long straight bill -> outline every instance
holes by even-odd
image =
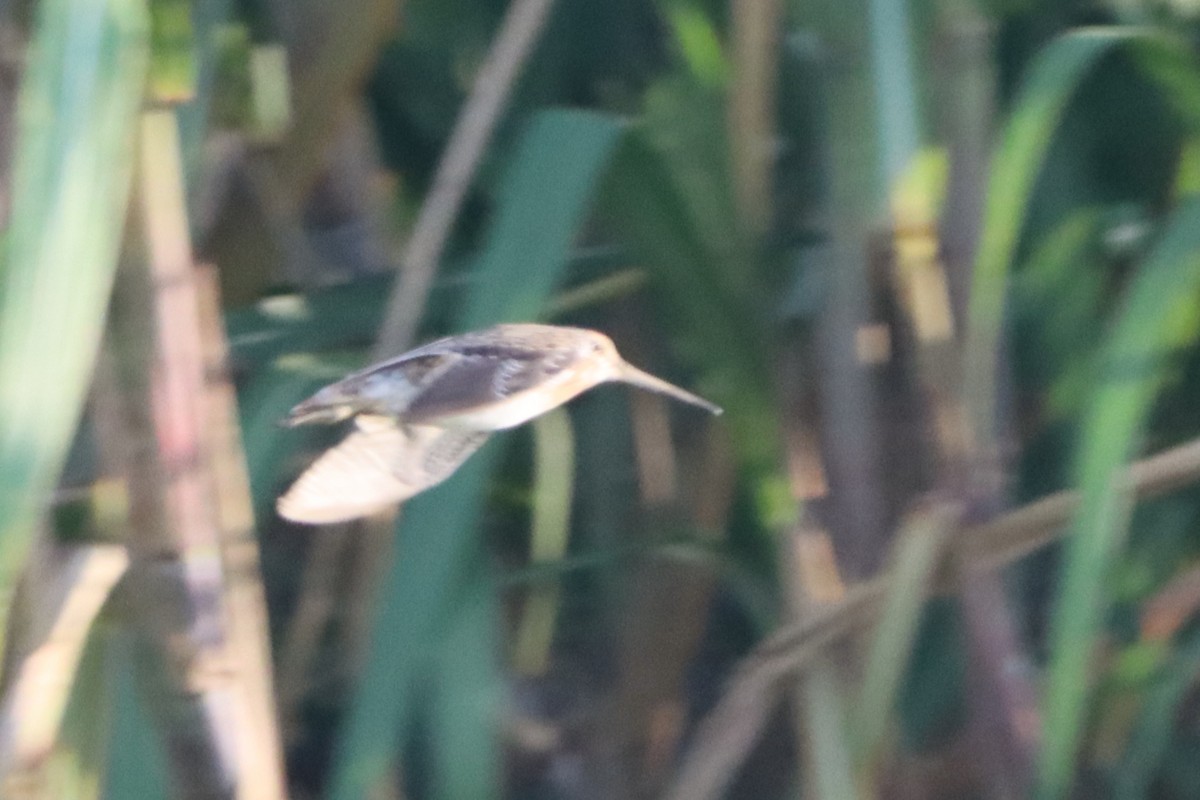
[[[619,368],[618,379],[631,385],[675,399],[704,409],[715,415],[724,413],[721,407],[670,383],[623,362]]]

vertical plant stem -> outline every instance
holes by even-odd
[[[919,105],[912,63],[912,39],[908,8],[910,0],[869,0],[870,44],[872,53],[873,81],[876,92],[875,102],[880,120],[879,130],[882,173],[888,187],[892,187],[907,168],[919,145],[918,109]]]
[[[982,771],[997,797],[1014,799],[1026,796],[1031,782],[1041,723],[1031,662],[1024,650],[1004,586],[997,571],[985,566],[963,564],[961,568],[961,608],[966,632],[968,655],[968,699],[974,749],[980,756]]]
[[[114,304],[113,345],[117,355],[117,375],[104,375],[97,392],[113,397],[122,434],[104,443],[129,465],[131,522],[129,614],[140,635],[141,676],[163,736],[176,787],[183,797],[283,798],[278,740],[275,736],[261,597],[256,585],[256,554],[246,544],[252,527],[245,479],[232,422],[232,394],[219,379],[220,338],[210,335],[220,328],[215,296],[210,294],[203,314],[187,229],[177,121],[173,110],[145,111],[140,131],[139,224],[135,229],[146,245],[144,259],[132,257],[120,280]]]
[[[200,333],[204,350],[204,373],[207,385],[203,404],[202,429],[207,438],[208,464],[214,480],[216,513],[228,605],[228,658],[236,674],[241,779],[237,796],[243,800],[281,800],[286,797],[282,753],[277,718],[268,625],[250,488],[238,422],[237,401],[228,373],[227,352],[216,271],[209,266],[199,269],[196,295],[199,311]]]
[[[994,39],[992,27],[972,3],[961,0],[945,0],[940,4],[933,67],[936,84],[944,87],[937,99],[938,110],[936,123],[938,139],[947,143],[949,169],[945,203],[940,222],[940,255],[945,267],[953,314],[958,334],[963,330],[972,267],[980,237],[987,183],[987,173],[994,131],[996,78],[991,58]]]
[[[977,244],[978,223],[954,206],[959,202],[968,208],[981,207],[984,187],[979,178],[982,165],[963,161],[986,152],[987,132],[976,117],[960,118],[988,107],[991,88],[986,82],[987,71],[973,63],[958,66],[967,76],[953,75],[945,78],[971,102],[962,109],[963,97],[956,93],[944,99],[952,127],[952,201],[944,207],[965,230],[942,229],[953,245],[942,249],[943,257],[959,259],[944,266],[938,258],[937,242],[923,242],[919,231],[937,231],[936,206],[928,196],[922,199],[919,185],[908,186],[908,200],[898,193],[894,200],[896,283],[902,294],[917,339],[917,375],[930,407],[938,466],[936,490],[948,498],[971,492],[969,500],[984,509],[1003,509],[1002,485],[996,480],[970,480],[968,468],[975,465],[966,449],[960,348],[952,321],[956,316],[947,271],[958,272],[960,286]],[[961,585],[961,605],[970,659],[968,673],[971,734],[986,781],[1000,797],[1019,797],[1029,784],[1039,716],[1029,660],[1023,649],[1000,577],[994,570],[966,564]],[[985,61],[990,57],[975,41],[980,34],[974,28],[950,34],[969,38],[968,54]],[[924,194],[931,195],[935,187],[925,186]],[[956,16],[952,25],[967,24]]]
[[[730,132],[731,155],[735,193],[743,223],[747,230],[763,233],[770,224],[774,142],[775,138],[775,105],[782,6],[781,0],[733,0],[731,10],[733,30],[733,73],[727,109]]]
[[[821,370],[822,445],[833,513],[830,527],[842,559],[842,568],[850,579],[868,574],[876,567],[884,549],[880,547],[886,525],[880,453],[880,422],[872,368],[859,357],[857,342],[871,320],[870,267],[873,259],[872,234],[883,218],[885,192],[876,140],[861,134],[879,125],[870,71],[868,32],[860,23],[869,13],[865,0],[851,4],[823,2],[811,7],[814,25],[829,47],[827,58],[828,147],[830,239],[821,267],[829,273],[830,292],[817,327],[816,340]]]
[[[201,426],[204,391],[203,349],[183,197],[182,176],[174,111],[145,111],[140,129],[139,227],[146,244],[145,261],[133,257],[120,279],[114,306],[114,338],[119,374],[99,390],[117,394],[126,440],[131,510],[129,614],[141,637],[146,661],[140,671],[164,739],[176,786],[185,797],[233,796],[238,786],[237,699],[224,652],[228,641],[219,532],[211,477],[206,471],[206,442]]]

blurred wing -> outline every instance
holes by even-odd
[[[369,424],[362,424],[339,444],[319,457],[277,502],[279,516],[295,522],[317,524],[340,522],[368,515],[409,498],[445,480],[487,440],[487,433],[450,431],[426,426],[400,426],[379,417],[371,417]]]
[[[524,392],[541,388],[568,377],[576,359],[572,353],[566,350],[549,353],[515,349],[507,353],[498,348],[498,352],[481,355],[465,354],[442,371],[415,396],[402,414],[406,422],[418,424],[436,424],[439,420],[474,411],[512,398]]]

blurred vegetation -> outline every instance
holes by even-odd
[[[517,75],[480,157],[466,164],[463,202],[438,210],[449,231],[426,298],[408,246],[444,176],[438,172],[471,103],[497,87],[494,46],[514,14],[536,21],[538,0],[30,0],[0,4],[0,623],[4,632],[0,751],[4,798],[481,798],[1191,798],[1200,795],[1200,413],[1200,5],[1182,0],[558,0],[509,64]],[[340,431],[278,427],[284,412],[317,388],[370,361],[404,291],[420,312],[417,341],[507,321],[542,321],[604,330],[631,361],[722,404],[718,420],[622,388],[602,387],[528,426],[498,435],[450,480],[388,516],[323,529],[292,526],[273,516],[274,499]]]

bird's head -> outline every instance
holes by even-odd
[[[580,330],[580,336],[576,351],[577,355],[581,362],[589,364],[596,377],[597,381],[613,380],[618,378],[623,359],[618,352],[614,343],[607,335],[591,330]]]

